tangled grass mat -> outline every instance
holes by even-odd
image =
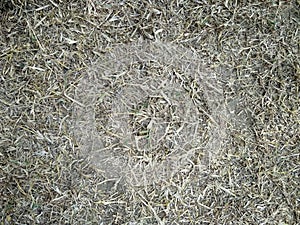
[[[0,5],[0,224],[213,224],[299,224],[300,218],[299,195],[300,104],[299,28],[299,1],[172,1],[119,1],[1,0]]]

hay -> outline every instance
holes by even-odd
[[[0,224],[300,224],[299,196],[299,147],[300,121],[299,94],[300,85],[299,44],[299,1],[167,1],[85,1],[7,0],[0,3]],[[123,132],[138,136],[150,133],[143,123],[156,115],[161,122],[166,120],[160,110],[169,110],[167,114],[173,116],[171,126],[176,129],[176,119],[195,121],[195,112],[203,121],[199,122],[200,143],[204,143],[204,148],[195,150],[198,155],[189,157],[193,163],[179,165],[173,174],[164,175],[147,182],[134,182],[130,174],[115,173],[110,176],[106,167],[98,167],[83,156],[82,137],[74,132],[74,111],[83,110],[80,99],[84,99],[84,103],[96,103],[86,107],[96,110],[86,115],[85,123],[93,115],[89,133],[91,141],[108,138],[103,147],[118,140],[125,142],[123,138],[114,138],[107,132],[98,139],[93,139],[105,129],[123,135],[116,125],[124,122],[117,113],[134,109],[132,115],[127,115]],[[167,80],[169,86],[162,87],[156,97],[136,99],[133,105],[128,106],[128,97],[133,98],[148,88],[147,93],[155,90],[146,85],[132,90],[130,83],[143,83],[146,76],[143,72],[159,77],[147,84],[157,85],[156,81]],[[212,131],[224,131],[215,127],[212,119],[218,123],[218,115],[226,115],[219,120],[225,121],[225,133],[223,140],[216,143],[218,150],[214,155],[207,143],[211,143]],[[92,80],[102,85],[100,66],[106,64],[105,71],[111,71],[110,63],[116,66],[113,74],[107,73],[106,96],[96,96]],[[177,137],[168,135],[169,145],[176,141],[180,149],[192,149],[182,144],[186,141],[193,144],[195,138],[185,135]],[[143,47],[147,53],[160,52],[146,59],[158,58],[158,61],[142,62],[134,57],[133,48],[141,55]],[[202,75],[213,73],[214,77],[205,84],[213,84],[221,93],[205,85],[196,77],[198,72]],[[84,82],[91,87],[91,99],[78,98],[80,88],[84,86]],[[189,62],[200,59],[200,70],[185,71]],[[166,141],[156,148],[157,154],[166,157],[175,151],[161,150]],[[127,161],[140,153],[136,149],[129,146],[132,151],[124,154]],[[190,107],[189,118],[180,116],[183,112],[179,107]],[[155,145],[161,136],[160,132],[156,132],[150,143]],[[168,103],[165,97],[178,105],[177,109],[165,107]],[[161,123],[153,123],[153,129],[165,131]],[[228,110],[219,114],[216,110],[218,105]],[[126,104],[117,104],[117,98],[122,97]],[[181,84],[179,76],[189,78]],[[178,60],[171,63],[164,56]],[[178,90],[182,97],[177,97],[174,90]],[[180,61],[181,57],[188,59],[186,63]],[[93,75],[98,79],[85,80]],[[130,54],[127,59],[124,52],[128,50]],[[213,102],[208,101],[214,93]],[[165,79],[174,76],[177,80]],[[131,165],[142,162],[135,160]],[[199,109],[208,110],[206,114]]]

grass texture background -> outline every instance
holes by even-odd
[[[299,1],[277,1],[273,0],[259,1],[194,1],[184,0],[152,1],[128,1],[24,0],[2,1],[0,3],[0,224],[199,224],[300,224],[299,187],[300,111],[299,18]],[[141,39],[153,44],[157,40],[187,49],[197,55],[206,71],[214,71],[222,92],[222,104],[229,110],[226,125],[226,137],[214,161],[199,173],[184,170],[158,182],[137,186],[108,177],[81,154],[80,140],[74,133],[74,110],[78,104],[76,93],[81,81],[89,72],[95,63],[121,45],[133,46]],[[194,84],[190,83],[189,90],[190,94]],[[100,106],[97,112],[104,114]]]

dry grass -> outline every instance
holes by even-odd
[[[1,224],[238,224],[300,224],[300,180],[299,176],[300,104],[299,24],[300,12],[299,1],[157,1],[57,1],[23,0],[5,1],[0,2],[0,72],[0,216]],[[74,136],[73,123],[73,111],[77,104],[75,92],[76,88],[91,66],[120,43],[129,44],[135,43],[141,38],[151,43],[157,39],[190,49],[200,58],[208,71],[216,71],[218,82],[222,82],[223,102],[231,115],[226,121],[226,138],[216,160],[199,173],[186,173],[182,172],[154,184],[143,186],[132,186],[118,180],[108,178],[86,161],[80,153],[79,139]]]
[[[202,69],[201,60],[188,49],[158,41],[152,42],[139,41],[132,44],[119,45],[93,64],[87,74],[80,82],[76,91],[76,101],[74,117],[75,123],[74,129],[82,154],[89,156],[97,168],[103,170],[108,177],[127,177],[127,182],[133,185],[154,183],[175,176],[178,171],[190,171],[191,167],[203,170],[202,165],[209,166],[212,158],[218,154],[226,134],[227,114],[221,85],[216,78],[217,74],[212,71]]]

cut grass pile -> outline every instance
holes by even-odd
[[[300,8],[299,1],[187,1],[129,1],[23,0],[5,1],[1,0],[0,6],[0,224],[242,224],[300,224],[300,180],[299,176],[300,148],[300,95],[299,32]],[[80,152],[80,143],[74,132],[74,109],[78,103],[75,93],[79,83],[88,73],[94,63],[120,44],[135,44],[142,38],[149,43],[159,40],[189,49],[200,57],[207,70],[218,71],[217,81],[222,84],[223,104],[227,107],[229,116],[226,122],[226,138],[215,160],[199,173],[182,171],[173,176],[151,184],[136,186],[118,180],[106,178],[105,173],[91,165]]]

